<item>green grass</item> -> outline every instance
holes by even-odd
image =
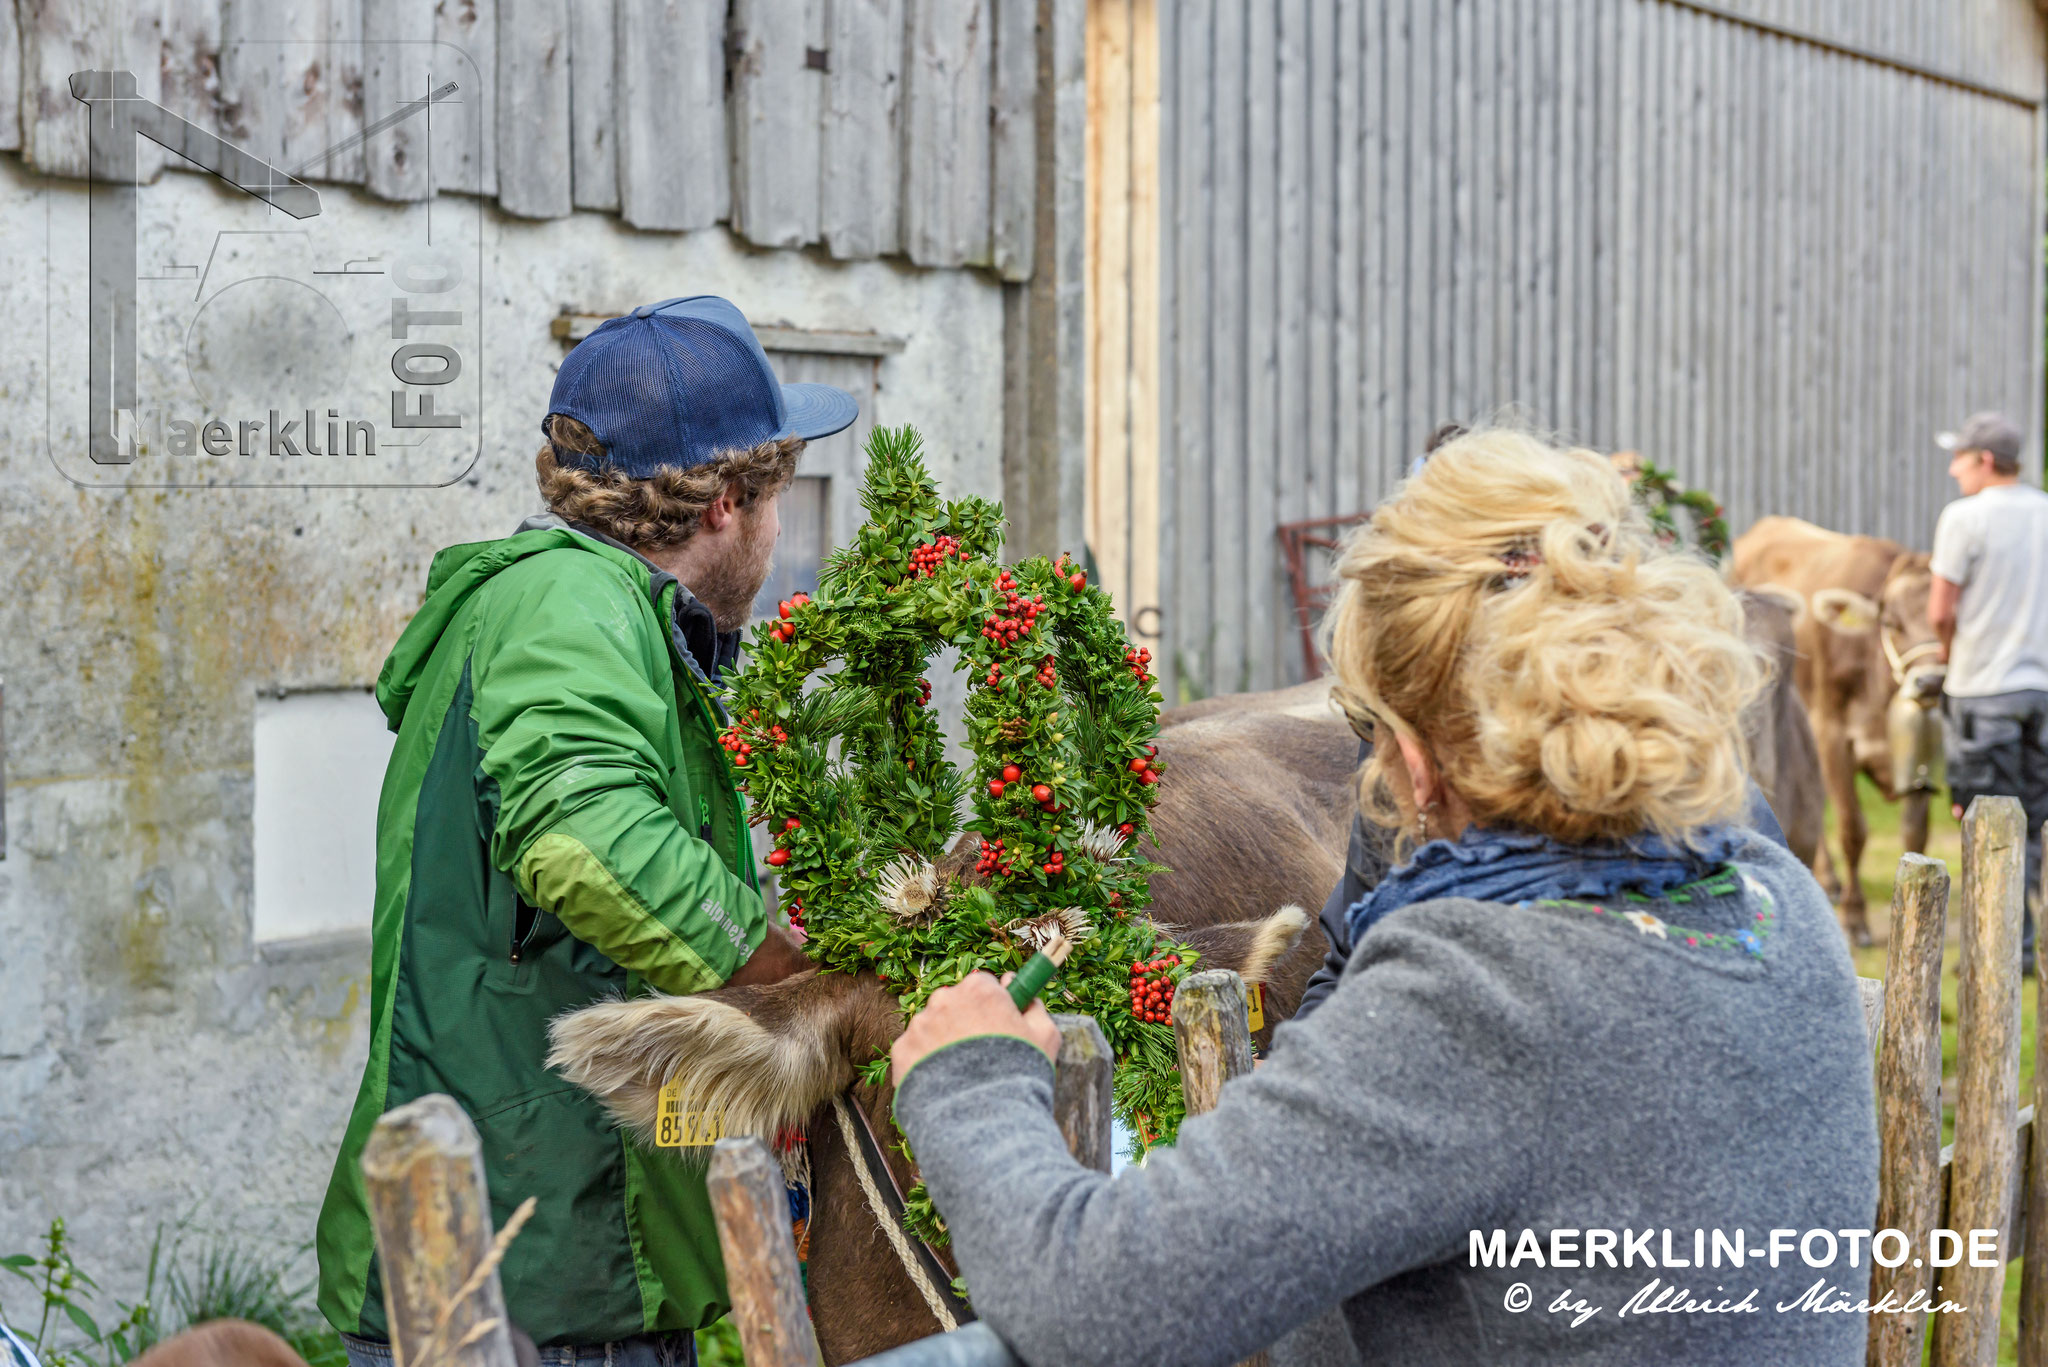
[[[1859,975],[1881,979],[1885,972],[1889,917],[1895,872],[1903,850],[1898,805],[1884,801],[1868,779],[1859,779],[1859,795],[1869,834],[1859,878],[1869,905],[1869,922],[1878,945],[1852,952]],[[1941,995],[1943,1082],[1943,1144],[1953,1140],[1959,941],[1954,918],[1961,877],[1960,824],[1950,816],[1946,803],[1937,796],[1929,824],[1928,855],[1943,861],[1949,872],[1952,899],[1944,959]],[[2002,1301],[1999,1364],[2016,1364],[2016,1338],[2022,1261],[2009,1263]],[[2037,996],[2030,986],[2022,990],[2019,1095],[2022,1106],[2032,1097]],[[1835,822],[1831,809],[1828,825],[1831,842]]]

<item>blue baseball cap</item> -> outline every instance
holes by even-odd
[[[633,478],[647,478],[663,467],[689,469],[734,451],[789,437],[816,439],[842,431],[858,416],[857,400],[837,387],[813,383],[779,384],[751,327],[737,308],[724,298],[707,295],[664,300],[605,321],[567,354],[558,372],[549,401],[549,416],[564,415],[582,422],[605,448],[603,457],[557,449],[557,460],[587,468],[615,469]]]

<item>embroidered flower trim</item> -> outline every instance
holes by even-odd
[[[1612,908],[1588,902],[1565,899],[1539,899],[1536,906],[1574,908],[1602,916],[1611,916],[1635,926],[1639,933],[1691,948],[1738,949],[1760,959],[1764,941],[1776,927],[1775,900],[1758,880],[1728,863],[1707,877],[1672,890],[1662,899],[1652,899],[1632,893],[1625,894],[1628,900],[1640,902],[1663,900],[1683,905],[1703,896],[1726,896],[1745,890],[1755,903],[1752,925],[1730,932],[1712,932],[1675,925],[1643,910]]]

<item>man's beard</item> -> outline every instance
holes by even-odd
[[[764,534],[758,506],[743,513],[745,534],[731,554],[701,572],[689,587],[701,603],[712,613],[716,630],[722,633],[739,630],[750,620],[754,601],[770,571],[776,538]]]

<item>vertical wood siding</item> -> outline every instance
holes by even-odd
[[[148,0],[0,0],[0,149],[19,149],[44,174],[85,176],[86,110],[68,91],[72,71],[112,67],[133,70],[142,93],[308,180],[361,184],[378,197],[409,202],[443,191],[495,197],[509,214],[560,218],[577,208],[617,211],[636,228],[680,232],[724,221],[755,246],[793,248],[819,243],[842,260],[901,254],[919,266],[985,266],[1007,282],[1031,278],[1037,215],[1039,0]],[[449,79],[460,89],[428,112],[329,156],[321,153]],[[154,177],[164,154],[149,142],[140,147],[144,175]]]
[[[1096,468],[1093,548],[1129,561],[1139,525],[1160,528],[1158,636],[1147,635],[1175,696],[1181,671],[1191,693],[1282,685],[1304,670],[1275,524],[1360,511],[1392,488],[1436,424],[1517,410],[1536,424],[1603,449],[1633,449],[1721,497],[1736,528],[1775,512],[1924,547],[1951,488],[1932,434],[1984,406],[2006,408],[2040,440],[2041,22],[2026,0],[1929,5],[1912,0],[1553,0],[1189,0],[1159,7],[1157,448],[1150,484]],[[1090,369],[1099,416],[1132,398],[1106,399],[1102,365]]]

